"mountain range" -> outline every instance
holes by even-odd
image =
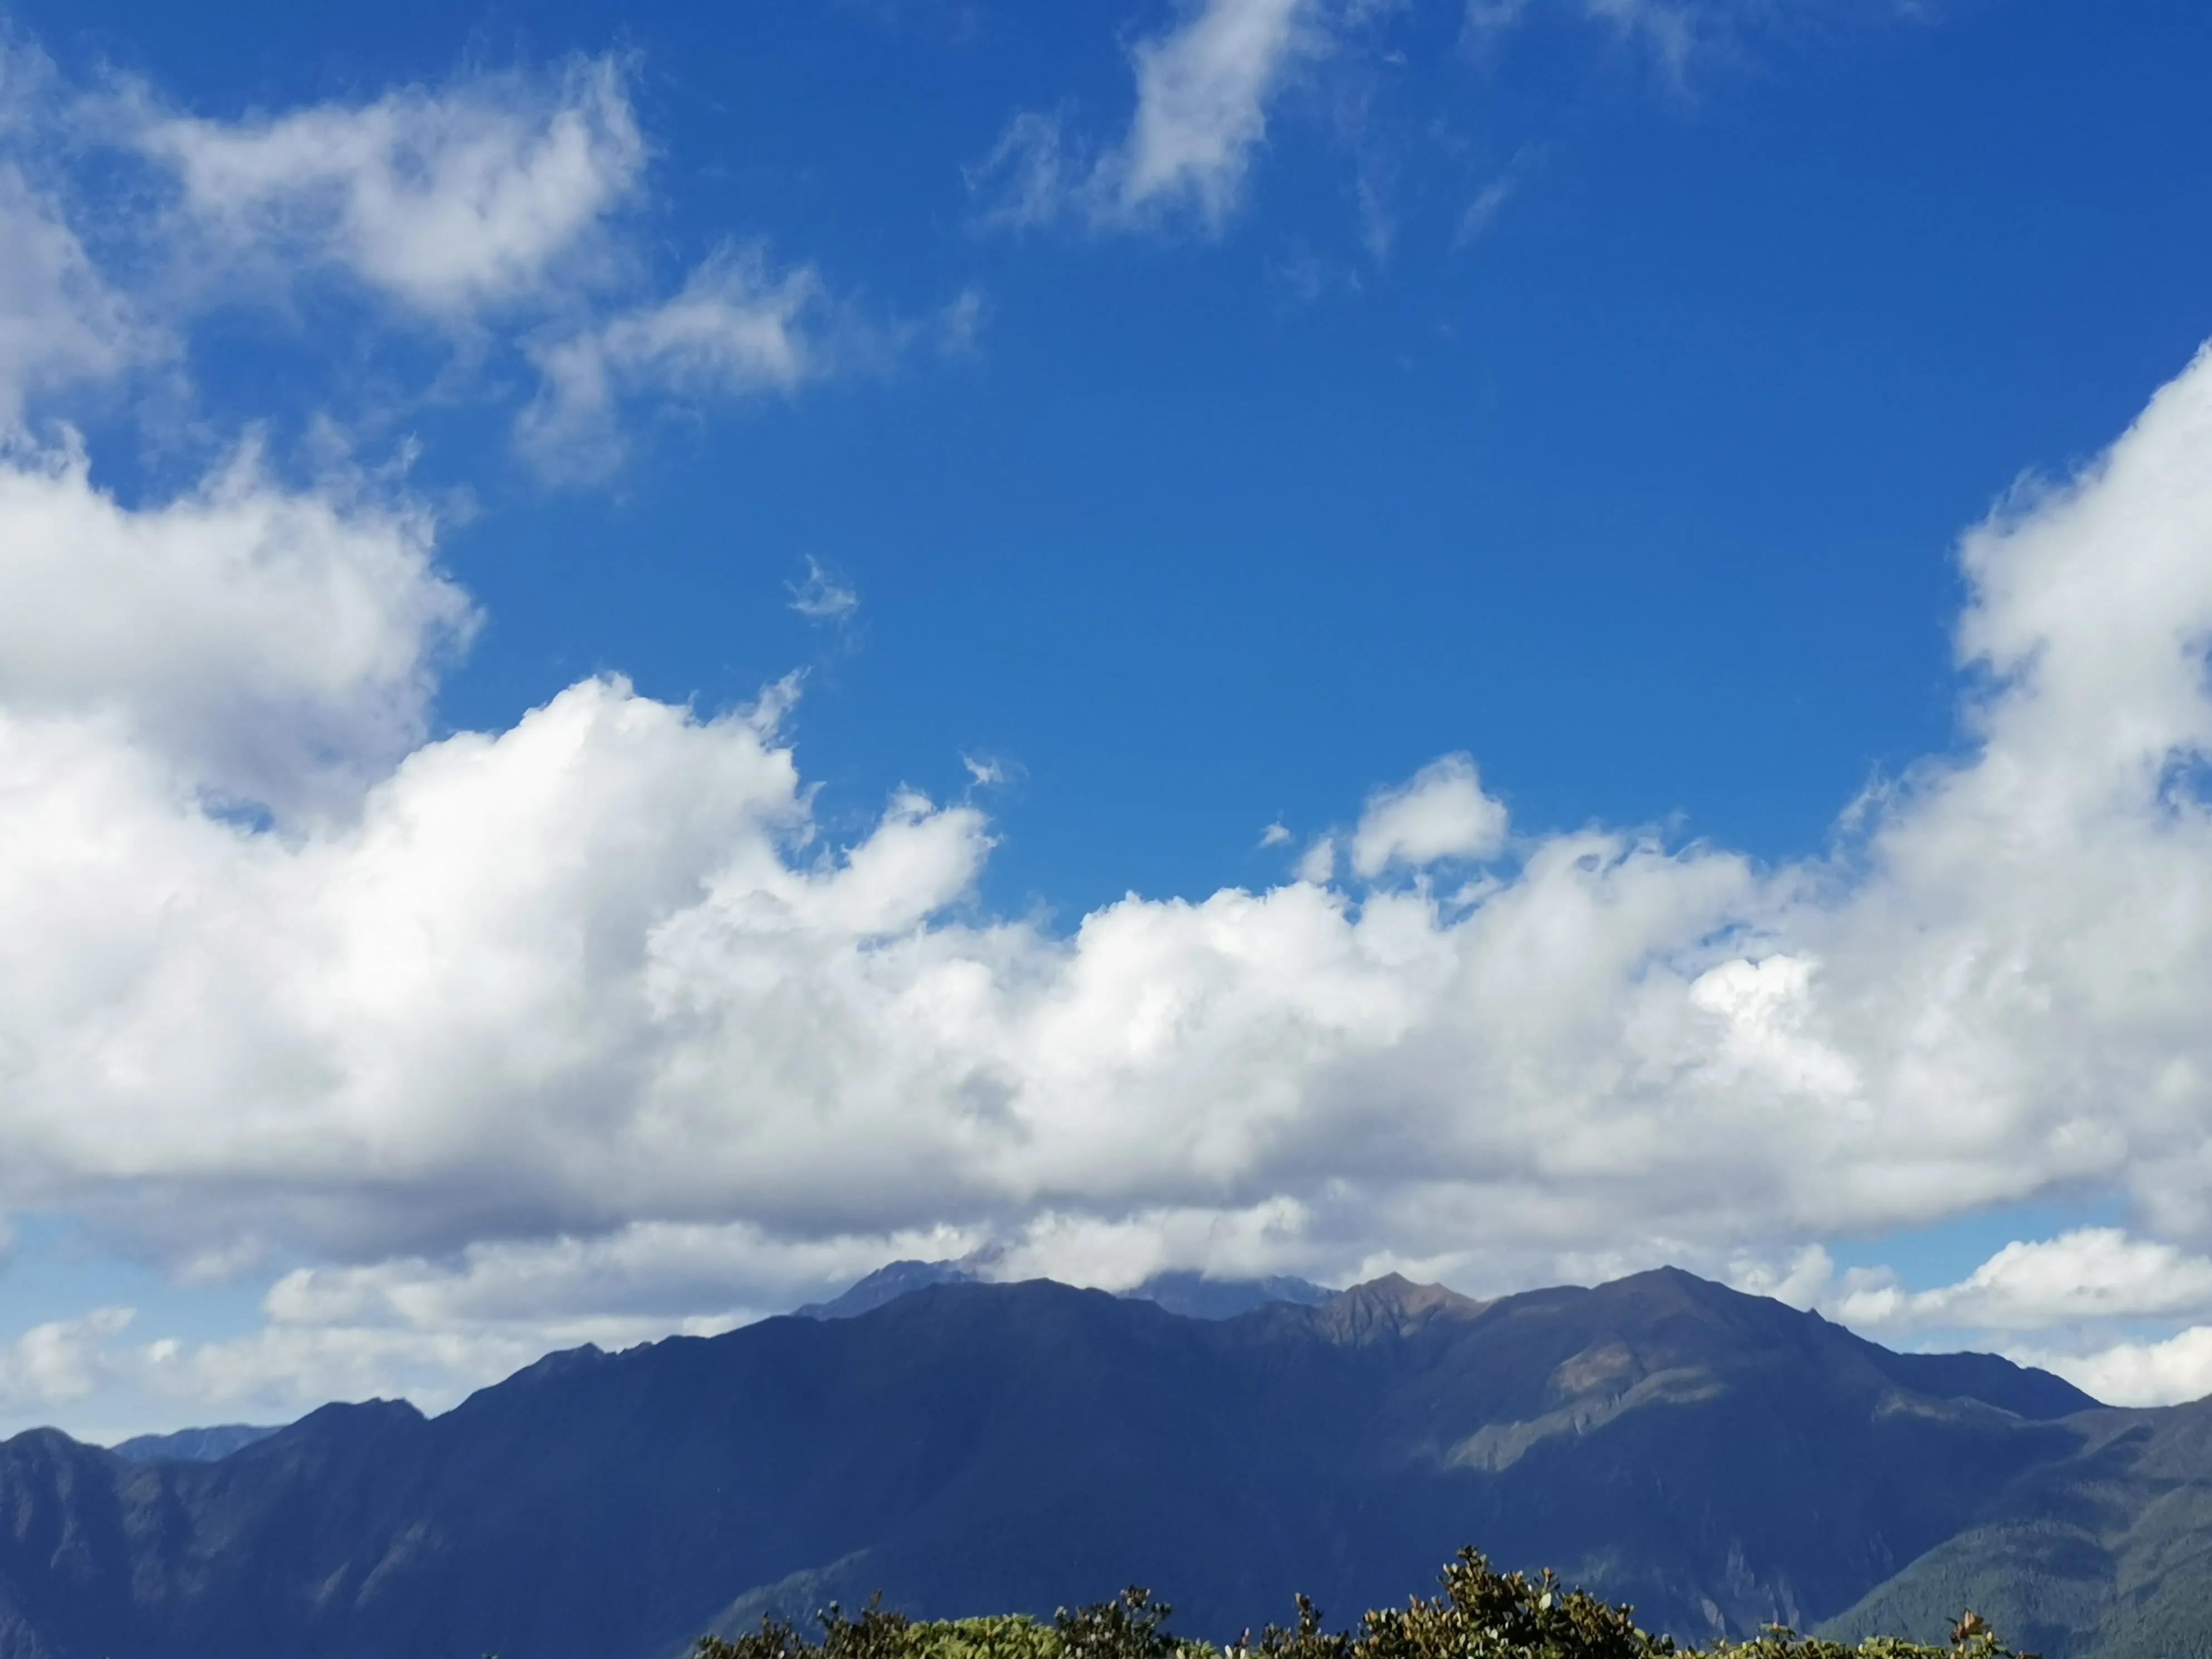
[[[1291,1591],[1307,1591],[1337,1620],[1426,1588],[1443,1558],[1470,1542],[1507,1566],[1552,1565],[1687,1639],[1750,1633],[1765,1622],[1936,1638],[1969,1601],[2014,1642],[2056,1659],[2139,1659],[2212,1653],[2212,1404],[2147,1411],[2107,1409],[2056,1377],[1985,1355],[1898,1355],[1810,1314],[1664,1269],[1596,1287],[1545,1290],[1484,1302],[1390,1278],[1310,1302],[1269,1301],[1221,1319],[1048,1282],[925,1284],[851,1317],[777,1317],[716,1337],[555,1354],[434,1419],[395,1401],[331,1406],[217,1458],[126,1458],[46,1429],[0,1443],[0,1659],[674,1659],[696,1636],[871,1593],[921,1615],[1053,1608],[1144,1583],[1176,1604],[1177,1628],[1218,1638],[1290,1615]]]
[[[1187,1270],[1157,1273],[1121,1294],[1126,1298],[1152,1302],[1186,1318],[1226,1319],[1273,1302],[1316,1306],[1330,1299],[1337,1292],[1297,1277],[1213,1278]],[[899,1260],[874,1271],[827,1303],[805,1304],[793,1311],[800,1317],[846,1318],[869,1312],[915,1290],[939,1285],[989,1283],[988,1255],[955,1261]]]

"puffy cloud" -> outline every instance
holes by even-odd
[[[2108,1405],[2151,1407],[2191,1401],[2212,1395],[2212,1326],[2198,1325],[2160,1341],[2121,1343],[2090,1354],[2018,1349],[2010,1357],[2053,1371]]]
[[[275,487],[250,445],[188,495],[143,510],[126,507],[92,484],[85,452],[73,441],[49,450],[19,447],[0,463],[0,706],[15,767],[78,769],[84,726],[109,734],[118,765],[127,752],[144,752],[171,769],[169,785],[281,811],[326,803],[386,770],[421,738],[439,652],[465,641],[475,623],[473,607],[432,564],[432,521],[421,509],[368,500],[362,480],[337,477],[305,494]],[[17,815],[63,807],[74,791],[43,769],[46,783],[16,797]]]
[[[1299,880],[1314,884],[1324,884],[1334,879],[1337,860],[1337,845],[1334,836],[1322,836],[1313,842],[1301,856],[1296,868]]]
[[[617,58],[580,62],[550,82],[520,74],[473,76],[441,88],[408,87],[362,105],[330,104],[230,123],[167,111],[141,88],[115,101],[106,112],[110,129],[175,175],[185,223],[237,258],[281,267],[317,264],[338,270],[406,307],[448,324],[540,295],[555,277],[601,252],[593,235],[637,185],[647,152],[629,101],[626,65]]]
[[[82,1316],[37,1324],[0,1349],[0,1411],[13,1416],[36,1416],[53,1407],[83,1398],[100,1386],[106,1369],[103,1346],[131,1323],[134,1313],[129,1308],[100,1308]]]
[[[2108,1405],[2179,1405],[2212,1395],[2212,1325],[2190,1325],[2189,1328],[2151,1343],[2118,1343],[2087,1352],[2016,1345],[2005,1353],[2021,1364],[2038,1364]]]
[[[2132,1237],[2118,1228],[2088,1228],[2044,1241],[2014,1241],[1957,1284],[1914,1293],[1888,1283],[1850,1288],[1836,1304],[1839,1317],[1856,1326],[1889,1331],[1949,1327],[2017,1333],[2083,1322],[2212,1314],[2212,1258],[2190,1254],[2171,1244]]]
[[[1088,155],[1069,137],[1064,113],[1030,111],[1017,114],[989,155],[967,175],[986,224],[1018,227],[1047,223],[1072,210],[1101,228],[1148,222],[1164,212],[1187,212],[1209,230],[1218,230],[1237,207],[1253,154],[1266,138],[1268,107],[1299,63],[1328,50],[1334,21],[1325,0],[1190,0],[1174,27],[1138,41],[1131,50],[1137,96],[1129,129],[1121,142],[1102,154]]]
[[[915,319],[872,319],[836,299],[810,265],[773,268],[759,247],[725,244],[669,284],[623,216],[641,193],[648,149],[629,100],[630,63],[618,56],[574,61],[556,74],[512,70],[227,120],[181,112],[137,82],[87,94],[32,51],[0,46],[0,441],[18,428],[35,398],[169,357],[209,311],[234,305],[288,307],[313,289],[319,330],[349,329],[346,347],[324,361],[374,364],[380,405],[416,371],[390,356],[395,319],[441,330],[448,346],[439,390],[498,398],[535,378],[536,393],[515,416],[518,445],[550,477],[594,483],[618,470],[629,427],[643,409],[793,392],[811,382],[890,365],[915,348],[955,356],[973,349],[987,307],[972,289]],[[119,176],[145,205],[127,216],[91,209]],[[74,226],[79,219],[101,228],[97,262]],[[536,375],[507,374],[519,355]],[[334,294],[371,302],[331,307]]]
[[[2212,733],[2212,356],[2202,357],[2077,479],[2021,492],[1966,539],[1969,742],[1854,805],[1832,857],[1766,869],[1721,848],[1603,829],[1520,838],[1513,866],[1449,897],[1375,876],[1503,850],[1505,816],[1460,757],[1376,796],[1346,842],[1358,889],[1334,886],[1335,840],[1279,888],[1107,904],[1065,933],[981,913],[973,893],[992,836],[980,811],[901,792],[851,838],[830,845],[779,719],[789,691],[713,718],[591,679],[501,730],[422,739],[436,654],[467,629],[467,604],[434,568],[431,523],[386,480],[287,489],[247,457],[177,500],[126,507],[95,491],[74,451],[17,453],[0,486],[0,1203],[68,1210],[179,1266],[310,1262],[271,1297],[268,1331],[207,1348],[156,1346],[177,1389],[253,1389],[256,1376],[461,1376],[567,1331],[641,1332],[738,1317],[916,1238],[998,1239],[1023,1261],[1110,1282],[1172,1264],[1348,1276],[1398,1264],[1479,1289],[1923,1222],[2087,1181],[2133,1198],[2151,1247],[2086,1234],[2000,1258],[1942,1314],[2000,1324],[2072,1273],[2112,1287],[2102,1306],[2182,1307],[2211,1237],[2212,820],[2200,791]]]
[[[1370,799],[1351,842],[1351,862],[1355,873],[1370,880],[1396,864],[1419,868],[1448,859],[1486,860],[1504,850],[1509,816],[1504,804],[1482,793],[1476,767],[1469,757],[1456,754],[1431,763],[1403,787],[1379,792]]]

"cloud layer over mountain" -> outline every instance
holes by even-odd
[[[132,501],[102,485],[74,432],[17,422],[0,477],[0,1203],[70,1215],[188,1275],[283,1267],[254,1338],[179,1345],[108,1310],[33,1331],[0,1364],[0,1395],[27,1410],[109,1369],[225,1405],[405,1385],[433,1399],[565,1337],[723,1326],[897,1255],[1006,1243],[1006,1269],[1120,1285],[1169,1266],[1341,1278],[1400,1267],[1475,1291],[1674,1259],[1779,1275],[1814,1240],[1913,1225],[2084,1184],[2124,1197],[2136,1228],[2019,1247],[1957,1287],[1919,1292],[1814,1274],[1796,1285],[1876,1332],[1963,1325],[2002,1332],[2087,1384],[2149,1399],[2212,1389],[2212,830],[2204,790],[2212,746],[2212,356],[2200,356],[2077,477],[2023,485],[1961,542],[1960,744],[1842,805],[1831,848],[1779,867],[1645,827],[1518,827],[1466,756],[1388,783],[1267,890],[1119,900],[1062,933],[973,903],[994,829],[980,806],[900,792],[850,841],[825,831],[789,727],[793,687],[716,715],[643,696],[616,674],[585,678],[503,729],[436,734],[437,684],[480,619],[438,556],[439,514],[398,477],[274,468],[247,435],[190,488]],[[718,255],[669,297],[619,288],[584,312],[544,301],[571,260],[622,264],[608,223],[644,164],[619,63],[222,125],[125,99],[96,116],[174,176],[174,210],[243,263],[358,281],[441,328],[532,327],[545,390],[521,417],[529,443],[568,444],[628,396],[794,390],[812,377],[811,276]],[[56,191],[0,173],[0,415],[132,371],[190,307],[102,276]],[[1123,207],[1178,191],[1215,215],[1255,134],[1265,76],[1224,78],[1222,53],[1295,51],[1298,7],[1213,5],[1135,53],[1145,103],[1112,180]],[[2197,1326],[2151,1354],[2115,1322],[2152,1314]]]

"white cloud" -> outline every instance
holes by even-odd
[[[1288,845],[1293,838],[1292,832],[1279,820],[1267,825],[1261,835],[1259,845],[1263,849]]]
[[[629,104],[625,64],[609,58],[578,63],[551,81],[520,74],[476,76],[444,87],[397,89],[364,105],[331,104],[228,123],[165,110],[142,88],[112,101],[103,118],[112,132],[173,173],[181,191],[182,226],[239,260],[336,268],[408,307],[450,325],[542,295],[558,276],[573,276],[605,252],[595,238],[605,221],[636,188],[647,151]]]
[[[443,337],[436,395],[501,398],[534,377],[508,373],[519,354],[535,372],[536,393],[515,418],[519,447],[546,474],[568,482],[603,482],[620,467],[632,425],[652,410],[794,390],[813,381],[889,365],[921,344],[949,357],[973,351],[987,308],[972,289],[912,319],[872,320],[834,297],[810,265],[772,266],[759,246],[725,243],[670,290],[626,214],[642,198],[648,149],[630,103],[631,64],[618,56],[574,61],[558,73],[482,72],[379,96],[219,119],[183,112],[137,82],[89,94],[71,87],[41,57],[0,46],[0,440],[15,431],[41,397],[173,357],[210,312],[240,306],[292,311],[313,291],[317,334],[345,331],[341,346],[317,338],[317,378],[345,363],[330,395],[343,408],[368,385],[383,418],[406,406],[423,323]],[[125,186],[139,202],[130,215],[99,210],[102,196]],[[100,228],[96,261],[74,222]],[[187,407],[192,394],[179,372],[172,388]],[[338,293],[372,303],[330,306]]]
[[[1401,787],[1378,792],[1370,799],[1351,842],[1351,861],[1356,874],[1370,880],[1396,864],[1419,868],[1447,859],[1483,860],[1493,857],[1504,849],[1509,818],[1504,804],[1481,792],[1477,768],[1468,756],[1455,754],[1430,764]]]
[[[857,590],[851,583],[831,574],[811,555],[805,559],[808,573],[803,581],[786,584],[791,596],[787,608],[811,622],[842,623],[849,619],[860,605]]]
[[[624,400],[647,392],[677,399],[725,398],[789,391],[826,373],[849,341],[839,338],[823,315],[829,302],[811,268],[774,271],[759,249],[725,249],[703,262],[673,297],[629,311],[581,331],[549,338],[532,349],[544,381],[541,392],[520,419],[517,435],[526,453],[547,473],[592,482],[613,471],[622,458],[622,440],[614,418]]]
[[[2051,1370],[2103,1402],[2122,1407],[2154,1407],[2188,1402],[2212,1395],[2212,1326],[2198,1325],[2158,1341],[2123,1343],[2088,1354],[2015,1348],[2009,1354],[2015,1361]]]
[[[1967,706],[1972,741],[1857,805],[1838,858],[1764,870],[1724,849],[1601,829],[1521,838],[1516,863],[1447,902],[1425,884],[1339,890],[1333,838],[1310,848],[1297,883],[1190,901],[1124,896],[1063,933],[981,911],[974,891],[992,836],[981,812],[904,793],[832,846],[777,718],[790,692],[713,720],[603,678],[572,686],[506,730],[422,738],[436,653],[467,629],[466,603],[434,568],[432,522],[387,479],[285,488],[248,457],[178,500],[126,506],[97,492],[74,451],[15,452],[0,473],[0,1205],[67,1212],[173,1262],[313,1261],[251,1341],[161,1350],[178,1388],[251,1389],[286,1365],[323,1380],[496,1364],[557,1329],[663,1329],[775,1304],[806,1260],[856,1263],[894,1238],[988,1237],[1093,1275],[1221,1262],[1331,1278],[1400,1262],[1481,1289],[1664,1256],[1715,1267],[1747,1247],[1924,1222],[2088,1182],[2135,1201],[2139,1239],[2081,1234],[1999,1257],[1943,1314],[1997,1323],[2053,1310],[2185,1305],[2212,1245],[2212,814],[2197,793],[2212,740],[2212,355],[2164,391],[2112,451],[2069,484],[2022,491],[1965,540],[1960,658],[1987,677]],[[1461,756],[1374,797],[1349,842],[1359,877],[1504,850],[1506,815]],[[573,1287],[526,1311],[532,1275]],[[275,811],[266,829],[232,811],[241,796]],[[2050,1288],[2085,1274],[2087,1303]]]
[[[1325,836],[1316,838],[1301,856],[1296,868],[1297,878],[1304,883],[1318,885],[1326,884],[1334,879],[1337,860],[1337,846],[1334,837]]]
[[[1769,1297],[1803,1310],[1822,1305],[1835,1277],[1834,1262],[1825,1248],[1816,1243],[1804,1247],[1779,1265],[1741,1255],[1729,1263],[1727,1277],[1732,1286],[1747,1294]]]
[[[83,1398],[99,1387],[103,1376],[102,1346],[131,1322],[133,1310],[112,1307],[98,1309],[79,1317],[40,1323],[0,1348],[0,1412],[16,1418],[37,1418],[53,1407]]]
[[[159,337],[98,273],[55,199],[33,187],[21,168],[0,159],[0,436],[21,422],[32,397],[76,382],[108,378],[156,356],[164,349]]]
[[[2154,1241],[2135,1238],[2118,1228],[2087,1228],[2044,1241],[2014,1241],[1956,1285],[1911,1293],[1888,1283],[1851,1288],[1836,1304],[1838,1317],[1856,1326],[1887,1331],[1965,1327],[1984,1331],[2025,1332],[2086,1321],[2135,1320],[2160,1316],[2212,1315],[2212,1259]]]
[[[1066,112],[1018,112],[982,160],[963,169],[963,182],[977,205],[976,223],[984,228],[1020,229],[1045,226],[1058,219],[1085,194],[1095,163],[1079,155],[1068,132]]]
[[[167,786],[287,811],[347,798],[420,740],[440,652],[464,642],[476,623],[467,599],[434,568],[428,514],[369,499],[366,483],[341,477],[302,494],[274,486],[250,445],[190,495],[145,510],[129,509],[93,485],[81,446],[18,447],[0,459],[0,712],[15,769],[53,765],[89,786],[93,756],[111,750],[115,765],[169,767]],[[44,783],[16,799],[16,816],[97,801],[43,769]],[[92,729],[105,741],[86,750]]]
[[[1266,105],[1293,63],[1322,45],[1316,0],[1200,0],[1176,30],[1139,42],[1132,52],[1138,85],[1138,105],[1124,145],[1113,163],[1112,191],[1121,211],[1133,214],[1156,203],[1189,206],[1207,223],[1218,226],[1234,205],[1252,152],[1267,134]]]
[[[1208,230],[1218,231],[1237,205],[1253,155],[1267,137],[1268,108],[1300,64],[1328,51],[1332,30],[1324,0],[1186,0],[1175,27],[1137,41],[1131,51],[1137,97],[1129,128],[1119,143],[1093,156],[1069,137],[1066,112],[1024,112],[1014,118],[990,155],[967,175],[985,223],[1023,227],[1046,223],[1072,210],[1099,227],[1126,227],[1152,222],[1163,214],[1186,213]]]
[[[1464,247],[1485,235],[1516,190],[1521,180],[1518,173],[1509,171],[1485,185],[1462,213],[1454,239],[1454,248]]]

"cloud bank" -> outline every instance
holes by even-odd
[[[1170,1264],[1346,1275],[1401,1265],[1477,1287],[1923,1223],[2086,1181],[2127,1195],[2153,1243],[2091,1233],[2004,1255],[1962,1287],[1858,1307],[1869,1326],[2031,1326],[2201,1306],[2212,1152],[2212,830],[2201,787],[2212,742],[2212,356],[2205,356],[2079,477],[2021,490],[1963,541],[1966,745],[1854,802],[1831,855],[1779,867],[1635,830],[1519,834],[1465,757],[1377,793],[1343,837],[1352,879],[1107,905],[1064,936],[972,909],[993,832],[979,809],[901,793],[849,844],[825,842],[776,699],[711,718],[602,678],[577,684],[508,729],[421,740],[437,663],[471,624],[421,507],[351,478],[288,489],[241,458],[179,499],[129,509],[100,493],[71,450],[17,450],[0,471],[0,1185],[10,1206],[70,1212],[176,1264],[309,1259],[271,1295],[268,1353],[452,1348],[506,1357],[548,1331],[735,1319],[916,1240],[1008,1243],[1025,1267],[1109,1283]],[[2195,1338],[2137,1366],[2172,1376]]]
[[[443,1401],[556,1341],[723,1328],[901,1255],[1002,1247],[1004,1269],[1122,1285],[1166,1267],[1346,1279],[1396,1267],[1480,1291],[1680,1260],[1826,1307],[1880,1334],[1978,1329],[2121,1399],[2212,1389],[2212,356],[2199,357],[2077,477],[2023,486],[1962,540],[1961,744],[1845,805],[1820,855],[1775,866],[1647,828],[1519,826],[1469,756],[1446,756],[1306,841],[1274,885],[1188,898],[1127,896],[1061,932],[978,905],[994,828],[980,806],[898,792],[849,840],[826,832],[790,734],[791,685],[722,714],[654,701],[612,674],[578,682],[501,730],[437,732],[437,684],[480,619],[438,556],[438,516],[393,476],[284,473],[246,438],[191,484],[127,501],[99,482],[82,439],[24,413],[161,354],[162,334],[88,253],[65,191],[14,160],[0,175],[0,1206],[61,1217],[187,1279],[272,1274],[258,1330],[188,1343],[118,1307],[41,1324],[0,1349],[0,1407],[26,1413],[110,1386],[257,1416],[368,1391]],[[618,64],[495,82],[219,125],[125,100],[132,141],[175,179],[177,210],[245,264],[338,277],[438,329],[509,327],[544,376],[522,441],[569,468],[621,441],[617,414],[641,397],[781,395],[838,363],[839,313],[809,268],[726,251],[670,289],[614,286],[579,312],[549,301],[566,271],[623,264],[605,231],[644,165]],[[1228,210],[1274,90],[1312,44],[1303,8],[1212,0],[1136,50],[1140,107],[1127,142],[1084,175],[1117,213],[1176,202],[1206,222]],[[1816,1245],[2085,1188],[2120,1198],[2130,1224],[2017,1243],[1952,1287],[1832,1273]],[[850,592],[817,571],[792,597],[834,618]]]

